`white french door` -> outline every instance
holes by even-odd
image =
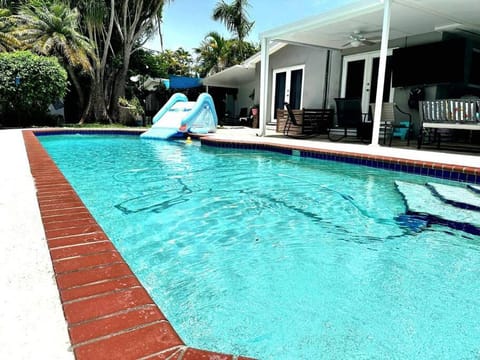
[[[372,52],[352,55],[343,57],[342,81],[341,90],[341,97],[346,98],[357,98],[361,99],[363,113],[368,111],[369,104],[375,102],[376,95],[379,61],[379,51]],[[389,48],[388,53],[384,90],[383,95],[383,102],[393,102],[394,94],[394,90],[391,85],[391,77],[392,73],[391,60],[392,51]]]
[[[305,65],[299,65],[297,66],[287,67],[273,70],[272,98],[271,105],[272,103],[271,115],[272,122],[276,122],[276,109],[283,109],[285,102],[289,103],[292,109],[301,109],[303,105],[303,95],[304,73]]]

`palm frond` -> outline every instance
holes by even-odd
[[[15,16],[18,26],[14,33],[19,39],[23,40],[27,47],[40,54],[56,56],[74,67],[79,67],[85,71],[90,72],[92,67],[89,60],[95,60],[95,52],[93,47],[88,38],[79,32],[79,22],[80,12],[76,9],[70,9],[64,2],[57,0],[53,0],[49,2],[40,0],[37,2],[33,2],[21,8],[19,14]]]

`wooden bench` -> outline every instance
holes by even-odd
[[[433,140],[439,148],[442,137],[441,129],[456,130],[464,130],[475,131],[480,130],[480,120],[479,116],[480,106],[480,100],[460,99],[444,99],[446,100],[420,101],[420,109],[421,125],[418,137],[418,143],[417,148],[420,149],[426,136],[432,136],[433,130]]]
[[[332,109],[310,109],[305,108],[298,110],[292,110],[293,114],[295,118],[295,122],[292,122],[289,117],[287,109],[277,109],[277,120],[276,131],[287,136],[297,137],[312,136],[322,134],[327,134],[328,129],[332,126],[334,110]]]

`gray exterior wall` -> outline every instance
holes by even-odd
[[[268,108],[266,112],[268,122],[272,117],[272,97],[273,71],[277,69],[300,65],[304,65],[303,102],[303,108],[324,108],[324,98],[326,93],[326,108],[335,108],[334,98],[340,95],[343,56],[379,50],[380,44],[376,44],[368,47],[348,48],[344,50],[330,50],[318,47],[293,45],[289,44],[270,56],[268,93]],[[237,112],[242,107],[249,107],[259,103],[260,89],[260,62],[256,66],[255,81],[239,87],[238,106]],[[389,42],[389,48],[405,47],[440,41],[446,38],[446,34],[439,32],[413,36]],[[419,115],[418,110],[408,108],[408,101],[409,93],[412,87],[394,88],[394,102],[400,106],[403,110],[411,113],[416,129],[418,129],[419,121]],[[443,87],[434,85],[425,86],[426,100],[441,98]],[[326,81],[326,61],[328,52],[330,52],[330,63],[327,82]],[[247,97],[255,88],[255,97],[253,101]],[[329,87],[325,94],[325,86]]]
[[[243,85],[239,89],[237,96],[238,100],[238,103],[242,106],[239,106],[237,113],[239,113],[241,108],[243,107],[250,108],[254,105],[256,104],[255,99],[250,99],[249,97],[253,90],[255,90],[255,95],[256,97],[258,92],[259,94],[259,87],[256,86],[256,81],[254,81]]]
[[[308,108],[323,108],[324,104],[327,54],[329,50],[323,48],[291,45],[287,45],[270,56],[270,60],[268,93],[269,95],[268,100],[269,106],[267,110],[267,119],[271,119],[272,115],[271,110],[272,96],[273,71],[277,69],[300,65],[304,65],[303,102],[303,107]],[[326,107],[333,107],[334,103],[332,99],[338,96],[340,89],[341,63],[341,55],[339,51],[334,50],[330,50],[330,60]],[[239,103],[239,107],[250,107],[252,103],[248,96],[254,88],[255,90],[255,97],[253,103],[258,105],[260,93],[260,62],[256,66],[256,77],[253,83],[248,84],[249,88],[243,85],[239,89]],[[240,95],[247,92],[247,97]]]

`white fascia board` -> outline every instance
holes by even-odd
[[[254,68],[250,68],[240,65],[235,65],[222,71],[207,77],[202,80],[204,85],[226,87],[237,87],[243,83],[253,81],[255,74]]]
[[[243,61],[242,64],[250,68],[255,68],[255,65],[261,61],[261,52],[258,52],[249,58]],[[289,44],[285,43],[280,43],[280,42],[271,45],[269,51],[269,55],[271,55],[287,45]]]

